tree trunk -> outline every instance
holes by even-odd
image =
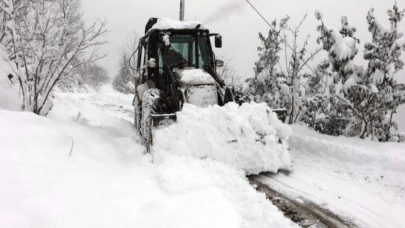
[[[292,105],[291,112],[289,118],[289,123],[290,125],[293,124],[294,112],[295,111],[294,108],[295,108],[294,105],[294,87],[292,90]]]
[[[365,139],[365,134],[367,133],[368,129],[368,124],[365,118],[363,120],[364,125],[365,124],[363,132],[360,137],[361,139]]]
[[[317,112],[314,112],[312,124],[312,128],[314,128],[315,130],[316,116]]]

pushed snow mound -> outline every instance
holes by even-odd
[[[281,169],[290,170],[292,163],[287,144],[288,139],[292,132],[288,126],[283,124],[266,104],[247,103],[240,106],[234,103],[230,103],[222,107],[216,106],[212,106],[202,109],[189,104],[184,105],[182,112],[177,113],[177,123],[164,128],[154,130],[154,139],[153,152],[157,160],[166,154],[171,154],[183,156],[190,156],[203,159],[208,158],[234,166],[239,170],[243,170],[248,174],[257,174],[261,172],[276,172]]]

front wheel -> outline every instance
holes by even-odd
[[[152,131],[152,114],[161,114],[164,107],[163,92],[160,90],[154,88],[146,91],[143,96],[142,103],[142,115],[140,121],[140,129],[143,142],[147,148],[148,152],[150,152],[150,148],[153,142]]]

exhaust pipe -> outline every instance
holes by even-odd
[[[180,21],[184,21],[185,4],[185,0],[180,0],[180,18],[179,16]]]

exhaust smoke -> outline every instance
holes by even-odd
[[[218,9],[212,14],[204,21],[204,24],[210,24],[222,21],[227,19],[231,16],[241,11],[243,8],[244,1],[240,0],[231,0],[224,5]]]

